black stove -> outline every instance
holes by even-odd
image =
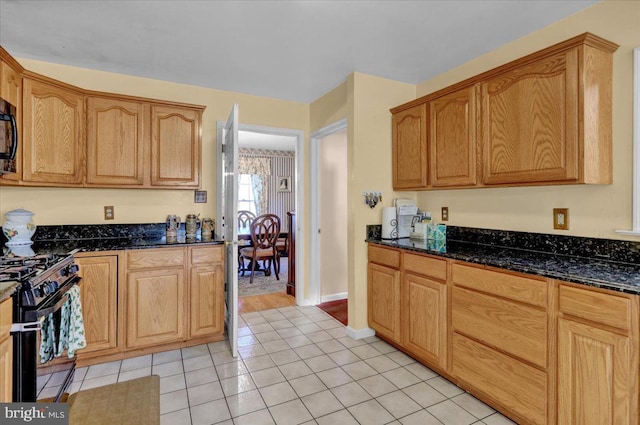
[[[69,297],[66,293],[82,279],[77,273],[79,269],[71,253],[66,255],[48,254],[23,257],[15,256],[0,256],[0,282],[17,282],[16,290],[13,295],[13,321],[11,332],[14,338],[14,372],[13,381],[14,387],[13,402],[36,402],[37,361],[41,322],[52,314],[55,323],[59,324],[61,309]],[[59,395],[71,383],[75,366],[74,361]]]

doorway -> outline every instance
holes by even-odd
[[[262,158],[269,168],[269,175],[254,176],[253,187],[258,188],[257,192],[251,189],[251,174],[255,173],[250,169],[242,169],[242,163],[238,171],[239,181],[248,183],[245,191],[241,184],[235,201],[239,209],[249,210],[258,215],[268,213],[276,214],[281,220],[282,233],[289,233],[287,212],[294,210],[303,217],[303,204],[304,172],[299,158],[303,158],[304,140],[304,132],[297,130],[239,124],[238,148],[240,152],[239,156]],[[280,281],[276,281],[273,271],[268,277],[264,272],[254,272],[254,284],[248,285],[250,271],[245,272],[245,278],[239,273],[239,312],[256,311],[288,305],[304,305],[304,300],[299,296],[305,292],[301,289],[296,291],[296,297],[288,295],[284,292],[287,281],[294,280],[296,288],[301,284],[299,276],[303,275],[301,251],[304,246],[298,236],[298,244],[302,245],[297,250],[295,273],[296,279],[288,279],[288,261],[286,257],[280,259],[280,268],[286,273],[280,275]],[[298,219],[295,226],[296,234],[302,234],[298,231],[303,225]],[[261,288],[267,291],[278,291],[271,294],[260,292]],[[218,207],[221,215],[221,200],[219,198]],[[243,283],[245,279],[247,284],[243,294]],[[283,179],[287,182],[286,188],[281,184]],[[256,197],[264,197],[265,202],[261,202]],[[251,306],[246,303],[252,298]],[[282,291],[278,290],[278,285],[282,286]],[[220,169],[218,178],[222,178]],[[243,243],[241,234],[239,243]],[[246,161],[250,164],[254,161]]]
[[[317,305],[336,302],[348,299],[347,230],[348,209],[347,204],[347,119],[336,122],[313,133],[310,135],[311,161],[310,183],[311,187],[310,211],[311,227],[310,284],[311,297]],[[346,311],[346,303],[343,303],[342,309]]]

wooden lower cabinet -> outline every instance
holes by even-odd
[[[438,281],[407,272],[402,279],[402,315],[401,326],[403,330],[402,335],[402,345],[413,354],[424,360],[431,366],[435,365],[441,368],[446,368],[447,320],[447,307],[446,284]]]
[[[513,272],[496,268],[370,244],[368,278],[369,325],[379,335],[520,424],[601,425],[639,425],[640,379],[640,296],[547,279],[543,277]],[[400,314],[396,303],[398,296],[401,300]]]
[[[400,297],[401,293],[400,282],[400,271],[389,267],[374,263],[369,263],[368,270],[368,318],[369,326],[375,330],[377,334],[381,335],[396,343],[400,343]]]
[[[632,380],[630,365],[630,339],[625,336],[566,319],[560,319],[558,341],[558,381],[559,385],[558,402],[559,424],[631,424],[629,413],[632,395],[629,385]]]
[[[127,332],[126,343],[127,349],[138,348],[166,343],[184,341],[186,334],[186,288],[183,268],[163,268],[150,270],[135,271],[127,273]]]
[[[83,356],[90,352],[95,354],[111,352],[118,347],[118,319],[117,315],[118,301],[118,255],[105,255],[107,256],[76,257],[75,260],[79,267],[79,274],[82,278],[80,288],[87,347],[78,352],[79,356]]]
[[[503,407],[503,412],[507,413],[520,424],[547,424],[547,399],[548,390],[546,373],[525,363],[471,339],[454,332],[452,336],[452,360],[451,373],[458,381],[459,385],[486,401]]]
[[[13,339],[9,334],[11,325],[13,321],[12,314],[12,299],[10,298],[0,303],[0,403],[4,403],[11,402],[13,397],[12,387],[13,367]]]
[[[640,326],[638,320],[638,298],[625,295],[592,291],[563,284],[559,287],[558,351],[558,424],[609,425],[628,424],[635,425],[639,424],[639,386],[640,370],[638,352],[640,347],[639,338]]]
[[[190,248],[191,267],[189,288],[190,309],[189,338],[224,334],[224,259],[223,248],[219,246],[214,247]]]

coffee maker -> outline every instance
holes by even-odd
[[[408,238],[412,230],[413,221],[415,216],[417,216],[418,208],[413,200],[407,199],[395,199],[395,204],[397,211],[398,238]]]

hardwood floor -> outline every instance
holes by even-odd
[[[261,311],[270,309],[296,305],[296,298],[283,292],[269,294],[249,296],[238,298],[238,313],[241,314],[258,311]]]

